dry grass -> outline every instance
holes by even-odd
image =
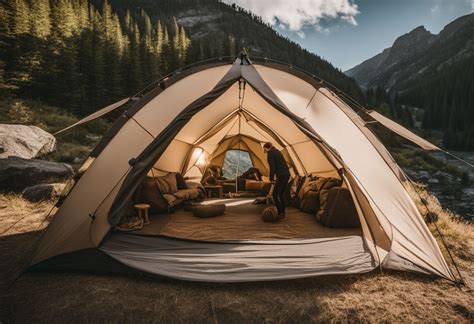
[[[0,286],[2,307],[0,322],[225,322],[439,322],[472,322],[473,293],[469,288],[459,289],[448,281],[423,275],[392,271],[381,273],[377,271],[361,275],[328,276],[288,281],[235,284],[221,284],[197,283],[169,280],[149,275],[113,276],[72,273],[27,273],[13,281],[20,267],[26,264],[25,258],[18,258],[24,253],[28,255],[39,236],[43,217],[50,207],[49,203],[35,204],[27,203],[17,196],[0,196],[0,230],[3,231],[19,220],[16,225],[0,237],[1,258],[0,263],[4,275]],[[471,263],[473,256],[473,226],[460,221],[441,209],[435,199],[427,198],[431,208],[440,214],[439,224],[454,251],[468,285],[473,286],[474,270]]]
[[[415,202],[422,215],[426,215],[427,209],[422,202],[420,198],[424,199],[430,211],[435,213],[439,216],[437,223],[436,223],[444,236],[448,245],[451,250],[456,252],[457,257],[465,261],[472,261],[474,242],[474,226],[466,221],[464,221],[451,211],[443,209],[440,203],[436,197],[430,194],[425,190],[425,186],[421,184],[415,184],[416,188],[412,187],[413,186],[408,187],[408,191]],[[433,224],[429,226],[436,238],[440,241],[439,236]],[[446,251],[440,243],[444,254]]]

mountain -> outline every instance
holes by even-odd
[[[381,86],[390,91],[404,89],[406,85],[421,78],[425,78],[449,68],[470,58],[474,55],[474,13],[459,18],[447,25],[438,35],[434,35],[421,26],[414,29],[408,33],[397,38],[391,47],[386,49],[381,53],[367,60],[344,73],[354,78],[358,83],[366,87],[373,86]]]
[[[11,92],[18,96],[37,99],[54,106],[63,107],[77,115],[83,116],[124,97],[132,95],[161,76],[193,63],[211,58],[225,57],[225,61],[237,56],[242,47],[248,48],[251,56],[259,56],[280,60],[307,70],[335,85],[358,100],[363,100],[363,95],[355,81],[318,56],[307,51],[275,31],[259,17],[235,5],[228,5],[215,0],[36,0],[2,0],[0,4],[0,91]]]
[[[423,128],[429,130],[434,129],[441,130],[444,135],[444,145],[449,148],[463,150],[474,150],[474,13],[459,18],[444,27],[439,34],[434,35],[421,26],[416,28],[410,32],[397,38],[391,47],[345,72],[349,76],[353,77],[362,86],[367,88],[376,87],[381,87],[400,104],[424,109],[423,122]]]
[[[397,73],[401,68],[405,67],[407,63],[412,61],[424,53],[436,37],[428,31],[422,26],[420,26],[408,33],[396,39],[392,47],[386,49],[381,53],[366,61],[345,73],[353,77],[363,86],[382,85],[389,88],[395,84],[399,79],[399,73]]]

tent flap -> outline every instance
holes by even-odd
[[[415,134],[409,130],[399,124],[388,118],[375,111],[371,111],[367,113],[377,121],[384,126],[399,135],[410,141],[425,150],[441,150],[440,148],[431,143]]]

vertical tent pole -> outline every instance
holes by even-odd
[[[238,156],[236,174],[236,194],[238,191],[238,179],[240,163],[240,158],[241,150],[240,152],[241,146],[241,133],[240,135],[241,129],[241,116],[239,111],[238,123],[239,121],[238,136]]]

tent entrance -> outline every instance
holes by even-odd
[[[276,109],[262,98],[251,86],[247,85],[244,98],[240,99],[241,90],[239,81],[231,86],[215,100],[194,114],[171,140],[166,149],[155,163],[155,167],[166,172],[180,172],[186,175],[194,177],[202,176],[202,166],[196,166],[197,157],[202,153],[208,161],[218,154],[223,148],[221,144],[224,139],[234,136],[246,136],[252,138],[261,143],[270,141],[280,150],[287,152],[289,162],[294,166],[294,173],[301,175],[318,172],[334,172],[336,167],[332,158],[328,158],[329,153],[312,138],[305,133],[291,117]],[[266,160],[265,155],[261,159]]]

